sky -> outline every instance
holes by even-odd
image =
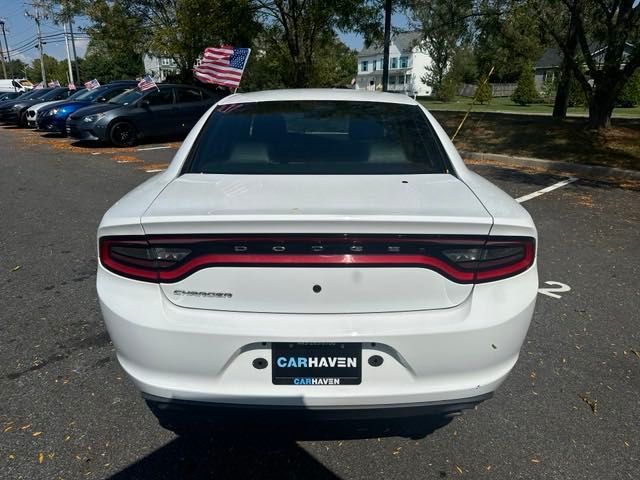
[[[0,19],[4,19],[7,37],[11,58],[18,58],[28,63],[39,56],[38,48],[29,45],[36,39],[36,25],[33,19],[25,16],[25,10],[34,10],[31,6],[25,4],[25,0],[0,0]],[[59,59],[67,58],[63,35],[59,35],[45,40],[44,49],[45,53]],[[339,33],[340,39],[353,49],[360,50],[363,45],[363,39],[361,35],[350,33]],[[41,26],[43,37],[63,33],[63,25],[57,25],[50,19],[42,19]],[[392,27],[407,28],[407,17],[402,14],[395,14],[392,18]],[[76,48],[78,56],[84,56],[88,42],[86,38],[76,38]],[[78,32],[81,28],[87,24],[87,19],[77,17],[74,26],[74,32]],[[2,47],[4,52],[5,47],[3,42]]]
[[[0,0],[0,19],[4,20],[8,46],[12,59],[17,58],[29,63],[39,55],[38,48],[28,46],[36,37],[36,25],[34,20],[25,16],[25,10],[33,11],[32,7],[25,4],[25,0]],[[52,38],[45,39],[44,52],[59,59],[66,58],[64,37],[60,35]],[[42,19],[41,28],[43,37],[64,32],[62,25],[57,25],[50,19]],[[82,57],[86,50],[87,40],[78,38],[76,42],[76,49],[78,56]],[[86,24],[86,20],[79,18],[74,25],[74,33],[82,26]],[[3,52],[5,48],[4,40],[2,44]]]

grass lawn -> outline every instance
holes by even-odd
[[[521,106],[516,104],[508,97],[497,97],[492,99],[489,104],[481,105],[477,104],[473,106],[473,111],[484,112],[509,112],[525,114],[546,114],[551,115],[553,110],[553,104],[534,104],[527,106]],[[448,102],[444,102],[433,100],[423,100],[421,101],[429,110],[466,111],[471,103],[472,99],[467,97],[457,97],[454,101]],[[618,108],[614,110],[613,117],[640,117],[640,106],[632,108]],[[572,107],[568,109],[568,115],[587,116],[589,111],[584,107]]]
[[[549,116],[493,113],[489,112],[472,112],[454,142],[459,150],[474,152],[502,154],[588,164],[611,166],[640,170],[640,118],[613,118],[611,128],[600,133],[585,128],[585,118],[578,117],[556,120]],[[451,136],[464,116],[462,111],[442,111],[433,109],[432,113]]]

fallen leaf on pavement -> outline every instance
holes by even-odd
[[[44,459],[44,454],[43,452],[39,452],[38,455],[38,463],[41,464],[43,463]]]
[[[22,268],[21,265],[19,265],[15,266],[15,267],[11,269],[11,272],[14,272],[20,270]]]
[[[597,414],[598,402],[596,399],[592,399],[588,396],[590,392],[586,392],[585,394],[579,394],[579,396],[584,402],[588,404],[591,409],[593,414]]]
[[[34,437],[36,437],[42,434],[42,432],[40,431],[36,432],[33,432],[32,435]]]

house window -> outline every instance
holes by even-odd
[[[544,81],[547,82],[553,82],[555,79],[555,71],[551,70],[547,70],[544,74]]]
[[[400,68],[407,68],[408,66],[408,57],[404,56],[405,57],[400,57]]]
[[[398,77],[398,81],[399,85],[404,85],[405,81],[404,83],[405,78],[404,75],[399,75]]]
[[[396,82],[396,76],[389,76],[389,85],[391,85],[395,86]]]
[[[378,68],[378,61],[373,59],[372,64],[373,71],[376,71]]]
[[[396,69],[398,66],[398,59],[397,57],[393,57],[391,60],[391,67],[392,69]]]
[[[161,61],[161,65],[164,66],[170,66],[171,64],[171,59],[169,58],[162,58]]]
[[[367,72],[368,70],[368,60],[367,62],[366,60],[361,62],[361,71],[363,72]]]

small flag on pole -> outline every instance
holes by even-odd
[[[51,88],[61,87],[60,86],[60,82],[57,80],[52,80],[48,83],[48,87]]]
[[[85,84],[84,85],[87,90],[92,90],[101,86],[98,80],[97,79],[93,79],[93,80],[85,82]]]
[[[71,82],[69,83],[67,88],[70,90],[77,90],[77,88],[74,83],[75,82]]]
[[[45,87],[44,82],[41,82],[37,84],[32,88],[37,89],[43,89]]]
[[[155,88],[158,88],[156,83],[155,82],[150,76],[151,75],[145,75],[139,82],[137,86],[142,91],[144,91]]]
[[[210,83],[235,88],[239,86],[250,52],[250,48],[236,48],[229,46],[224,46],[218,48],[210,47],[206,48],[200,61],[194,68],[194,73],[197,79],[205,83]]]

